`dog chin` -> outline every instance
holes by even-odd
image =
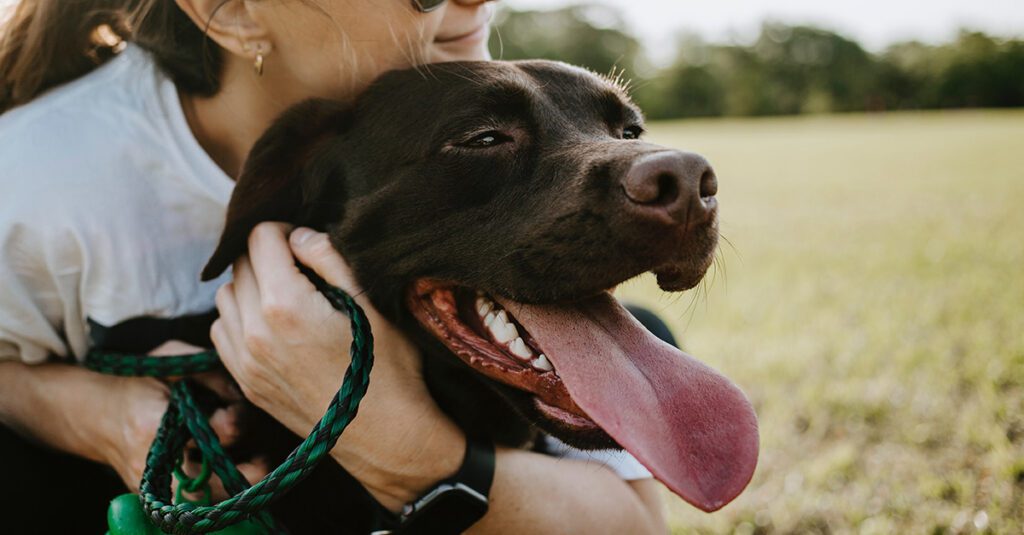
[[[651,271],[656,277],[659,288],[668,292],[679,292],[689,290],[697,286],[703,278],[711,264],[713,260],[712,255],[695,267],[686,264],[680,265],[673,265],[671,264],[660,267]]]
[[[552,436],[573,447],[583,450],[614,449],[623,449],[611,436],[585,414],[568,411],[547,403],[542,399],[526,391],[487,378],[487,384],[518,413],[527,421],[546,434]]]
[[[569,445],[583,450],[606,449],[622,449],[620,445],[592,420],[585,416],[575,414],[547,404],[538,398],[533,398],[532,411],[521,411],[534,416],[529,419],[548,434],[554,436]]]
[[[663,291],[678,292],[689,290],[697,286],[702,280],[713,263],[717,246],[717,228],[709,227],[709,231],[702,239],[704,253],[690,253],[682,258],[663,263],[650,271],[656,276],[658,285]]]

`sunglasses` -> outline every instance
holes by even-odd
[[[445,3],[446,0],[412,0],[412,4],[418,11],[422,13],[426,13],[435,10]]]

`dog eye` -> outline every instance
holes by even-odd
[[[639,139],[644,132],[643,128],[635,125],[624,128],[622,135],[622,139],[630,140],[634,140]]]
[[[512,138],[498,131],[487,131],[476,136],[464,142],[459,144],[459,146],[471,148],[487,148],[499,145],[511,141]]]

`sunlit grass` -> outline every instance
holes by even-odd
[[[647,278],[624,286],[619,296],[644,303],[661,312],[683,339],[687,350],[727,374],[748,393],[759,413],[762,443],[760,464],[750,489],[720,512],[709,516],[670,498],[673,528],[678,532],[737,533],[891,533],[1024,532],[1024,112],[963,112],[662,123],[652,126],[650,140],[707,155],[720,177],[724,242],[713,285],[680,297],[665,296]]]

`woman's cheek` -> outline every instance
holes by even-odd
[[[444,10],[422,14],[413,11],[408,2],[369,0],[334,1],[321,3],[324,10],[284,3],[274,8],[281,10],[275,39],[276,57],[268,57],[268,69],[274,67],[286,69],[293,81],[297,82],[306,96],[334,97],[355,94],[361,91],[382,73],[390,70],[407,68],[427,60],[430,46],[441,24]]]

